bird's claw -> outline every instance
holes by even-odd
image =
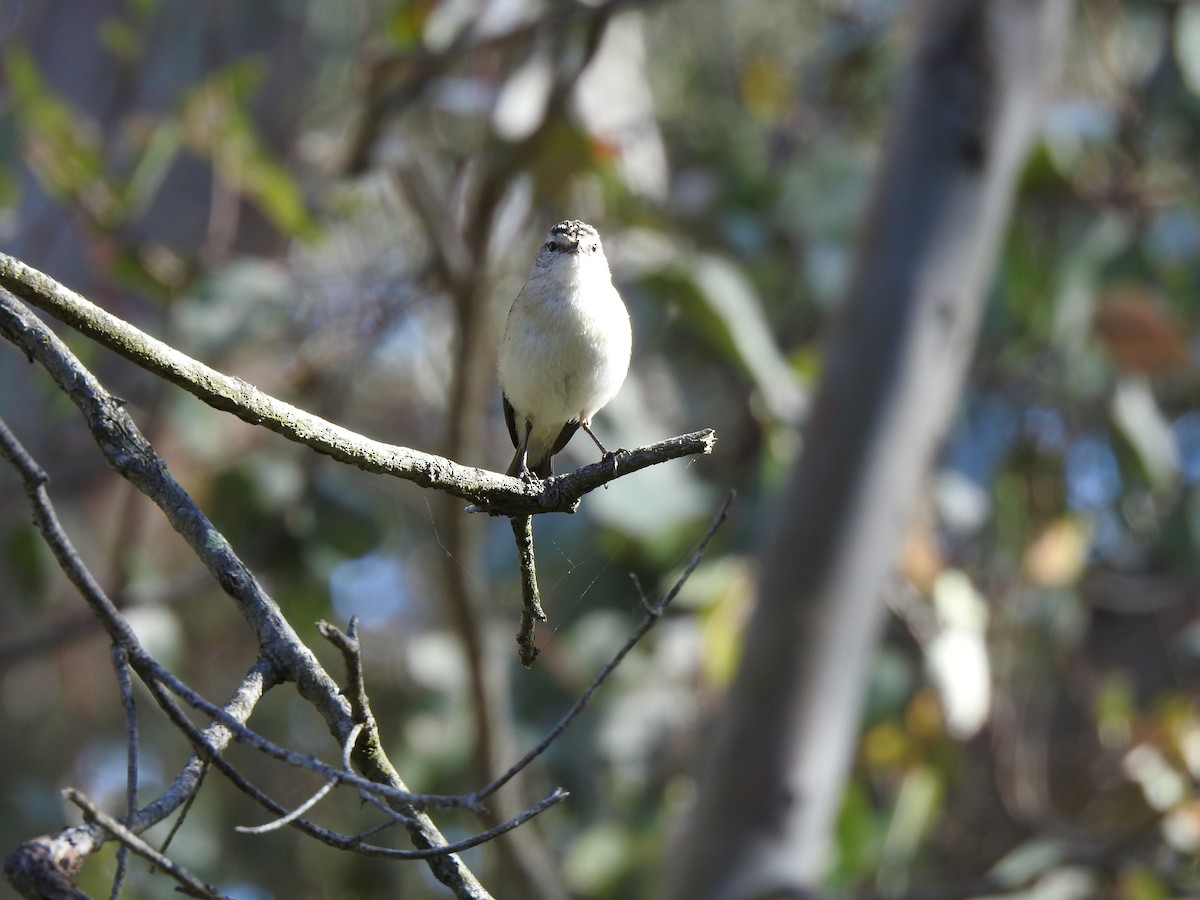
[[[526,468],[515,476],[526,484],[535,487],[540,487],[542,483],[542,479],[534,472],[530,469]]]

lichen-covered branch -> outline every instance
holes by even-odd
[[[369,472],[391,475],[468,500],[479,510],[500,516],[574,511],[583,495],[621,476],[661,462],[690,455],[711,453],[716,439],[711,429],[662,441],[533,485],[492,471],[460,465],[450,459],[370,439],[271,396],[239,378],[216,371],[143,332],[11,256],[0,254],[0,287],[128,359],[184,389],[211,406],[268,429],[338,460]]]
[[[294,681],[300,694],[322,715],[335,738],[342,744],[355,726],[350,707],[339,688],[288,623],[281,610],[173,476],[118,401],[110,395],[47,326],[8,293],[0,289],[0,334],[41,365],[78,408],[109,465],[155,502],[244,615],[257,637],[264,666],[271,671],[271,681]],[[456,854],[437,854],[428,863],[436,877],[462,898],[484,898],[490,896]],[[135,636],[118,614],[114,617],[101,616],[114,639],[130,650],[130,664],[142,675],[148,661]],[[409,830],[415,845],[422,850],[434,850],[448,844],[426,813],[417,813]],[[404,786],[392,768],[378,766],[364,769],[365,778],[404,791]],[[102,839],[95,833],[81,834],[78,842],[68,835],[68,848],[97,847]],[[33,842],[30,854],[14,853],[17,861],[42,858],[46,846]],[[34,494],[44,490],[44,475],[26,475],[27,488]],[[78,583],[85,594],[103,595],[97,585]],[[49,846],[62,849],[62,840],[54,840]]]

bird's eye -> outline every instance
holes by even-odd
[[[559,244],[555,241],[548,241],[545,248],[552,252],[557,252],[560,248]]]

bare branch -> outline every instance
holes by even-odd
[[[126,720],[126,746],[127,761],[125,821],[133,821],[137,808],[137,795],[139,764],[138,749],[138,718],[129,667],[128,651],[121,645],[113,644],[111,656],[119,687]],[[122,845],[117,855],[117,865],[110,894],[110,900],[118,900],[126,870],[128,848]]]
[[[310,797],[285,816],[258,826],[234,826],[234,830],[243,834],[263,834],[274,832],[295,821],[319,803],[331,791],[337,786],[340,779],[332,778],[327,781]],[[346,743],[342,747],[342,768],[348,773],[350,769],[350,749],[359,738],[359,734],[363,729],[360,721],[346,736]]]
[[[288,824],[331,846],[366,856],[406,860],[439,860],[487,842],[500,834],[515,829],[534,816],[565,799],[569,795],[560,789],[556,789],[540,802],[502,825],[466,839],[415,850],[403,850],[367,844],[361,839],[366,835],[348,836],[322,828],[303,818],[294,819]],[[184,715],[161,685],[152,682],[149,687],[175,724],[190,737],[197,752],[221,772],[239,789],[268,809],[281,815],[288,812],[283,806],[272,800],[251,784],[222,756],[204,743],[204,736]],[[421,829],[426,818],[422,815],[410,820],[401,816],[400,822],[410,830]],[[368,785],[373,790],[368,795],[374,804],[380,803],[374,793],[386,793],[386,786]],[[472,895],[455,888],[457,896],[488,897],[486,893]],[[346,783],[360,784],[361,780],[347,776]],[[383,829],[375,828],[365,834],[373,834]],[[391,828],[392,821],[383,825]]]
[[[177,728],[187,736],[200,760],[221,772],[233,786],[270,811],[278,815],[285,815],[287,810],[256,787],[237,771],[220,753],[220,748],[210,743],[205,732],[191,722],[170,692],[158,682],[150,682],[148,687],[158,703]],[[332,846],[340,846],[339,842],[344,837],[320,827],[300,817],[289,824]]]
[[[595,692],[618,666],[629,652],[660,619],[665,610],[678,594],[698,565],[716,533],[727,517],[736,493],[731,491],[726,497],[694,551],[683,571],[672,587],[658,604],[652,606],[648,604],[639,586],[638,592],[647,613],[646,617],[560,720],[545,736],[502,775],[474,794],[473,799],[481,801],[501,788],[547,749],[583,710]]]
[[[342,653],[347,672],[347,685],[344,692],[351,705],[352,713],[356,721],[365,723],[373,721],[366,689],[365,676],[358,633],[359,616],[352,616],[345,633],[329,622],[322,620],[317,623],[318,632],[329,641]]]
[[[511,523],[516,541],[522,588],[522,611],[517,640],[522,664],[527,667],[531,666],[540,652],[534,642],[535,621],[546,621],[547,617],[541,605],[537,581],[533,539],[532,520],[531,516],[512,516]]]
[[[352,726],[347,705],[332,681],[248,568],[172,475],[118,400],[108,393],[53,332],[6,292],[0,290],[0,333],[41,364],[82,413],[108,464],[155,502],[246,618],[262,648],[281,673],[297,683],[302,695],[322,714],[340,741]]]
[[[91,825],[81,825],[66,830],[55,836],[44,835],[25,842],[4,858],[3,871],[6,879],[22,896],[39,900],[92,900],[76,888],[72,880],[91,853],[99,847],[102,840],[103,831]]]
[[[275,398],[240,379],[220,373],[153,338],[9,255],[0,254],[0,286],[147,370],[187,390],[212,407],[228,412],[254,425],[260,425],[337,460],[371,472],[395,476],[463,498],[481,510],[500,515],[574,511],[583,495],[621,476],[655,464],[690,455],[711,453],[716,438],[710,429],[619,454],[620,471],[615,458],[533,485],[498,473],[462,465],[442,457],[370,439]],[[16,325],[11,323],[0,331],[30,356],[36,355]]]
[[[335,787],[340,783],[340,779],[330,778],[309,798],[289,813],[271,822],[258,826],[235,826],[235,830],[241,833],[258,835],[281,829],[300,817],[319,802]],[[350,771],[349,755],[350,749],[359,736],[363,726],[359,722],[351,731],[343,748],[343,766],[346,771]]]
[[[293,767],[307,770],[339,783],[345,783],[416,809],[431,808],[473,808],[472,798],[453,795],[415,793],[393,781],[369,779],[353,772],[347,772],[321,761],[317,756],[292,751],[273,742],[247,727],[220,707],[207,700],[164,669],[154,660],[139,660],[138,666],[144,668],[143,678],[149,684],[156,682],[197,709],[212,717],[216,724],[229,731],[232,738]],[[384,759],[372,754],[365,757],[373,766],[391,765]],[[260,660],[255,669],[269,667]],[[356,753],[354,758],[361,761],[362,754]]]
[[[230,900],[227,896],[205,883],[178,864],[153,848],[122,824],[98,808],[84,795],[76,789],[68,788],[63,793],[64,797],[84,811],[86,820],[100,826],[122,845],[138,855],[148,860],[174,878],[180,885],[180,891],[189,896],[219,900]]]
[[[157,503],[172,524],[243,612],[258,638],[264,657],[258,670],[262,685],[277,681],[281,675],[295,681],[300,693],[323,715],[339,744],[353,727],[348,705],[337,687],[236,554],[173,477],[117,400],[113,399],[47,327],[5,291],[0,291],[0,332],[44,368],[81,411],[109,464]],[[116,640],[130,650],[130,660],[143,679],[160,679],[199,699],[144,652],[135,635],[76,556],[55,518],[44,489],[46,477],[26,455],[15,459],[35,509],[35,518],[50,513],[43,532],[58,535],[50,542],[60,562]],[[456,855],[439,852],[429,863],[436,877],[462,897],[480,898],[490,896]],[[410,834],[421,851],[445,846],[447,842],[428,816],[419,813]],[[391,791],[404,792],[406,786],[392,767],[371,759],[365,761],[366,787],[377,781]],[[206,703],[209,710],[234,731],[250,732],[220,709]],[[173,795],[165,806],[173,809],[187,794]]]

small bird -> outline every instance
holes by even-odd
[[[632,341],[629,314],[612,282],[610,270],[596,229],[579,220],[567,220],[552,226],[539,252],[527,281],[511,306],[499,352],[498,369],[505,420],[516,452],[507,471],[510,476],[541,479],[552,475],[551,458],[562,449],[581,426],[604,455],[608,452],[590,428],[592,417],[615,396],[627,375]]]

